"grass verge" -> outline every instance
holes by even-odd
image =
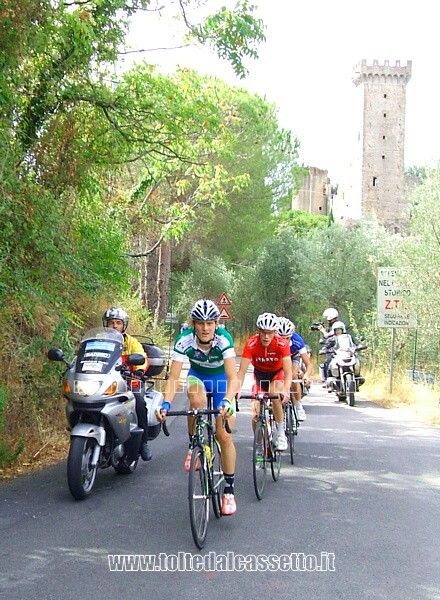
[[[393,377],[392,386],[390,384],[390,379],[389,375],[384,375],[379,378],[370,373],[366,373],[366,382],[361,389],[363,394],[369,400],[385,408],[405,410],[413,414],[415,419],[434,426],[440,426],[440,388],[438,382],[435,386],[431,386],[421,383],[415,383],[405,374],[395,373]]]

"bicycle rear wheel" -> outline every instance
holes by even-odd
[[[203,547],[206,539],[209,517],[209,486],[206,461],[203,450],[197,446],[193,450],[191,459],[189,475],[189,504],[191,529],[194,541],[199,550]]]
[[[255,493],[259,501],[262,499],[265,485],[267,469],[267,454],[268,448],[267,431],[267,427],[259,421],[256,424],[254,435],[253,450],[253,480]]]
[[[225,481],[221,465],[221,450],[219,442],[215,438],[213,445],[213,454],[214,452],[211,474],[212,479],[211,484],[211,495],[213,510],[215,517],[218,518],[222,517],[221,511],[221,505]]]
[[[292,404],[291,405],[290,401],[286,408],[285,418],[286,430],[286,436],[288,440],[290,459],[291,464],[294,464],[294,447],[295,437],[297,433],[297,423]]]

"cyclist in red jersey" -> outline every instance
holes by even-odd
[[[256,324],[259,331],[246,341],[243,350],[237,378],[241,388],[245,375],[250,364],[254,367],[254,385],[251,392],[267,392],[273,394],[283,394],[283,403],[288,401],[289,397],[292,378],[292,367],[289,343],[277,334],[279,324],[277,315],[270,313],[264,313],[258,316]],[[273,402],[273,410],[277,428],[274,436],[278,450],[287,450],[287,439],[284,432],[283,409],[281,400],[276,398]],[[259,401],[252,401],[252,408],[253,412],[252,419],[253,428],[258,417],[259,407]]]

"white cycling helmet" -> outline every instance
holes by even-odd
[[[274,331],[278,331],[279,323],[279,319],[275,314],[266,312],[259,315],[256,322],[257,327],[263,330]]]
[[[336,329],[341,329],[343,333],[347,333],[346,332],[345,324],[344,323],[340,321],[336,321],[332,326],[332,330],[334,333]]]
[[[112,319],[117,319],[123,321],[124,328],[122,329],[124,333],[128,327],[129,319],[128,315],[122,308],[113,306],[108,309],[104,314],[102,318],[103,327],[107,327],[108,321]]]
[[[295,327],[292,321],[289,319],[285,317],[279,317],[278,320],[279,321],[278,328],[278,334],[282,336],[286,336],[290,335],[295,331]]]
[[[327,321],[333,320],[338,318],[339,314],[337,310],[333,308],[328,308],[324,311],[323,316],[323,317],[327,319]]]
[[[208,299],[200,299],[195,303],[190,312],[191,320],[210,321],[216,321],[220,318],[220,313],[219,309],[216,304],[212,301]]]

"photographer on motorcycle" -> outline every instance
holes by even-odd
[[[103,314],[102,321],[104,327],[115,329],[123,335],[124,341],[122,351],[122,362],[131,354],[138,353],[145,356],[145,364],[134,367],[130,367],[131,371],[139,369],[145,371],[148,366],[148,360],[145,352],[140,342],[134,337],[127,334],[126,331],[129,321],[128,315],[122,308],[112,306]],[[148,421],[146,404],[144,398],[138,393],[134,393],[136,404],[136,410],[138,425],[144,431],[140,451],[141,460],[148,461],[152,459],[152,453],[148,445],[147,441]]]

